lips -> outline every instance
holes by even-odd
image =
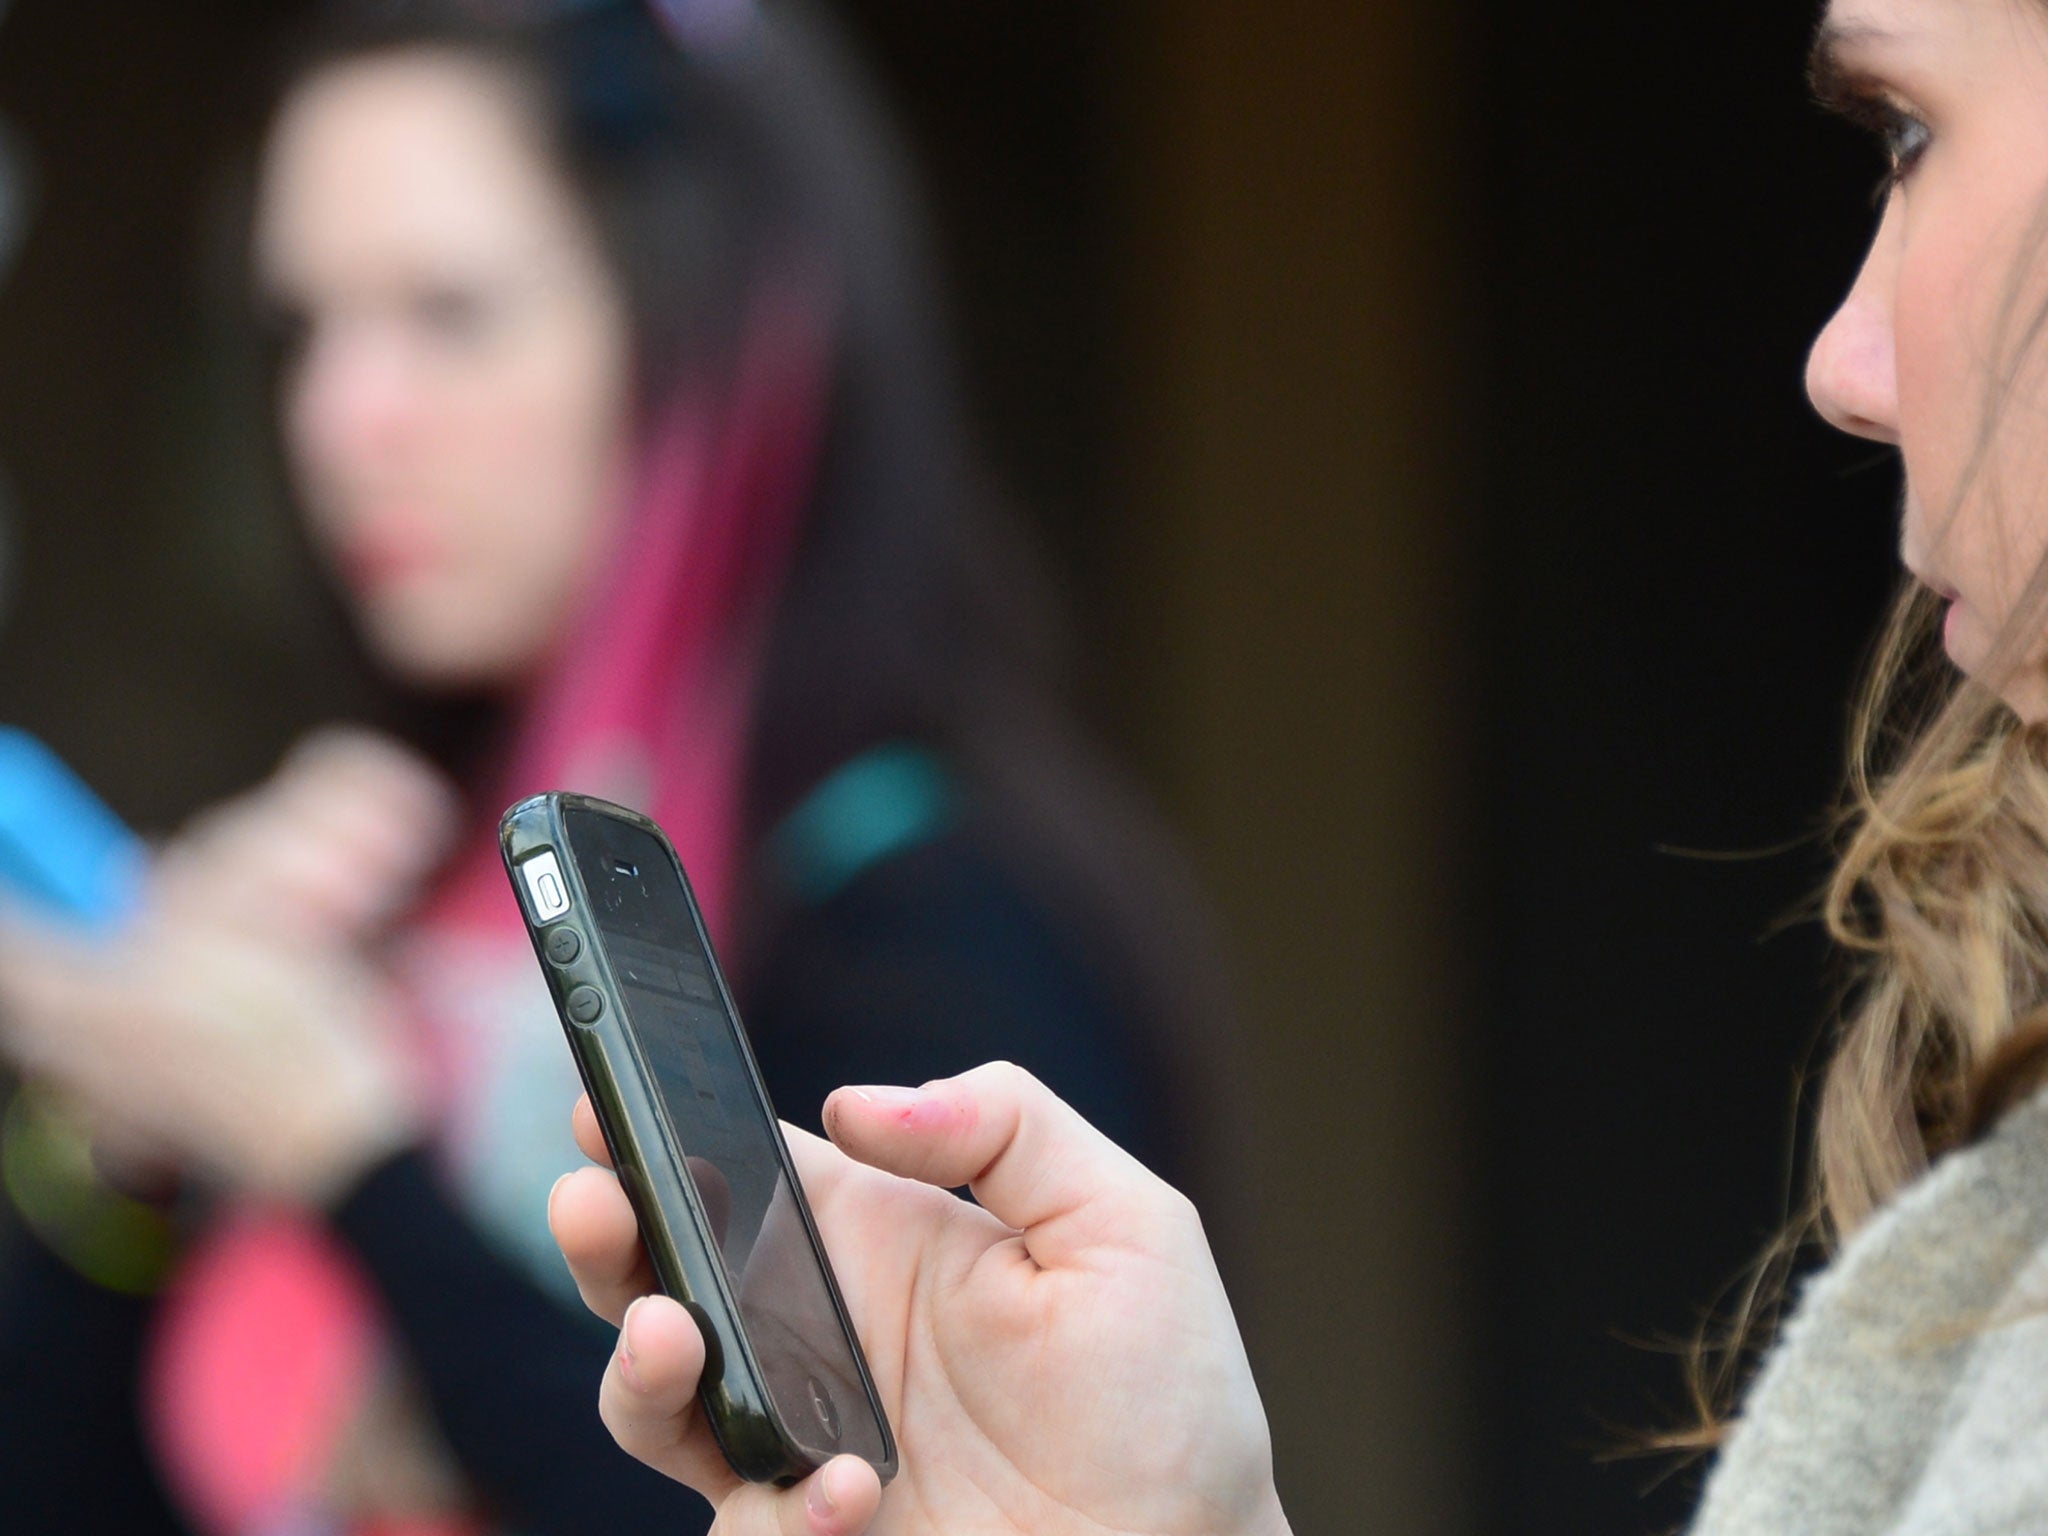
[[[432,541],[409,529],[387,525],[358,532],[340,542],[336,551],[337,563],[345,581],[358,591],[380,588],[422,576],[440,563],[440,553]]]

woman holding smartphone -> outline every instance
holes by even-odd
[[[1859,712],[1853,800],[1827,918],[1863,967],[1821,1091],[1812,1211],[1786,1241],[1820,1240],[1832,1261],[1803,1292],[1737,1413],[1716,1402],[1692,1442],[1721,1444],[1694,1536],[1981,1533],[2048,1529],[2048,774],[2048,92],[2048,7],[2039,0],[1832,0],[1815,45],[1813,79],[1823,102],[1873,131],[1886,157],[1882,219],[1853,290],[1815,342],[1807,377],[1814,406],[1838,428],[1897,448],[1906,470],[1901,539],[1907,581]],[[594,1305],[625,1326],[601,1399],[623,1445],[723,1499],[730,1535],[1085,1530],[1108,1502],[1050,1500],[1019,1521],[879,1491],[856,1463],[836,1462],[786,1494],[732,1486],[686,1406],[700,1351],[687,1319],[658,1298],[624,1309],[644,1288],[624,1199],[602,1174],[584,1172],[556,1193],[555,1226]],[[969,1170],[1007,1185],[1020,1165],[1070,1166],[1084,1157],[1085,1132],[1038,1104],[1036,1134],[1017,1137],[1016,1086],[962,1081],[910,1093],[851,1090],[835,1099],[827,1123],[851,1159],[807,1146],[821,1173],[820,1223],[840,1265],[876,1276],[861,1299],[877,1326],[911,1308],[910,1335],[945,1335],[951,1312],[1016,1310],[1016,1274],[997,1264],[940,1297],[925,1283],[949,1261],[907,1218],[932,1201],[912,1180],[948,1183]],[[1207,1372],[1232,1341],[1229,1319],[1185,1298],[1173,1317],[1211,1349],[1158,1351],[1141,1332],[1063,1367],[1075,1392],[1106,1374],[1173,1411],[1166,1431],[1231,1476],[1196,1517],[1178,1500],[1185,1471],[1137,1466],[1110,1523],[1129,1532],[1275,1529],[1255,1394],[1245,1376],[1220,1384]],[[932,1351],[906,1350],[899,1370],[870,1341],[878,1375],[895,1387],[904,1476],[981,1426]],[[1114,1306],[1118,1263],[1048,1246],[1043,1213],[991,1196],[1056,1297],[1033,1316]],[[1096,1234],[1140,1229],[1128,1212],[1171,1213],[1171,1195],[1102,1161],[1063,1209]],[[1018,1425],[996,1447],[1011,1468],[1081,1456],[1057,1416]],[[1124,1262],[1188,1263],[1189,1235],[1166,1220],[1145,1239],[1099,1239]],[[885,1242],[832,1210],[842,1181],[907,1213]],[[975,1361],[976,1382],[1042,1380],[1039,1356],[1019,1346]],[[1737,1322],[1735,1346],[1760,1344],[1776,1297],[1762,1294]]]
[[[324,734],[298,748],[269,784],[200,818],[165,846],[133,926],[102,941],[0,925],[0,1050],[70,1103],[69,1126],[26,1120],[8,1140],[7,1186],[30,1234],[0,1274],[0,1474],[14,1527],[267,1531],[554,1532],[688,1528],[693,1500],[623,1462],[586,1409],[596,1338],[543,1225],[544,1193],[573,1150],[558,1110],[576,1080],[497,861],[496,816],[524,793],[579,789],[653,813],[675,839],[736,978],[768,1086],[790,1116],[807,1120],[837,1082],[873,1072],[921,1081],[999,1054],[1024,1060],[1161,1168],[1187,1173],[1194,1120],[1173,1084],[1198,1063],[1214,993],[1169,915],[1183,904],[1140,811],[1078,740],[1050,687],[1030,579],[989,510],[888,144],[827,42],[797,14],[722,0],[364,4],[340,5],[292,61],[264,144],[253,217],[253,289],[273,352],[280,453],[309,539],[376,662],[432,721],[441,762],[365,732]],[[166,1168],[225,1197],[167,1213],[125,1197],[163,1191]],[[76,1131],[118,1188],[94,1189]]]

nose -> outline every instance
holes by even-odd
[[[1810,401],[1822,417],[1838,429],[1857,436],[1894,445],[1898,443],[1898,410],[1893,319],[1900,230],[1896,196],[1889,206],[1849,295],[1816,337],[1807,362],[1806,387]]]
[[[288,391],[288,429],[298,451],[312,464],[333,471],[362,473],[374,469],[402,450],[417,414],[417,381],[401,346],[374,324],[330,323],[316,328],[294,371]]]

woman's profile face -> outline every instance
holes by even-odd
[[[2024,719],[2048,719],[2048,635],[2021,643],[1988,675],[1994,645],[2048,546],[2048,343],[2023,347],[2030,320],[2048,296],[2048,9],[2035,0],[1833,0],[1816,47],[1816,80],[1824,98],[1877,133],[1893,164],[1882,219],[1854,288],[1816,340],[1808,365],[1808,394],[1836,427],[1899,447],[1907,472],[1901,558],[1922,583],[1950,600],[1943,636],[1957,666],[1992,683]],[[1996,431],[1984,432],[1995,404]]]
[[[348,592],[372,648],[400,676],[434,688],[507,690],[531,679],[587,592],[622,508],[629,415],[630,338],[623,302],[583,215],[540,148],[516,85],[487,65],[421,51],[331,66],[308,77],[286,102],[266,146],[254,236],[259,282],[287,332],[281,424],[296,490],[316,544]]]

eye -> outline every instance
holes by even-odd
[[[1870,125],[1887,160],[1887,165],[1876,189],[1874,200],[1881,203],[1906,182],[1931,143],[1931,131],[1922,120],[1889,103],[1874,103],[1870,116]]]
[[[1909,179],[1932,143],[1933,133],[1925,120],[1901,104],[1901,98],[1882,79],[1851,69],[1831,48],[1823,46],[1810,65],[1810,80],[1818,106],[1875,138],[1887,163],[1872,200],[1881,205]]]
[[[440,339],[455,343],[470,343],[480,339],[489,328],[493,317],[493,306],[485,295],[473,289],[451,286],[421,289],[413,295],[408,306],[413,322],[423,330]]]

